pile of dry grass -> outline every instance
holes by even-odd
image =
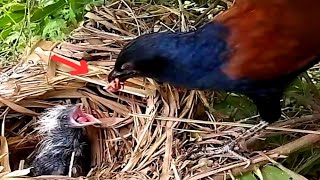
[[[93,150],[93,160],[91,164],[95,166],[88,176],[105,179],[117,178],[152,179],[197,179],[209,176],[217,178],[222,178],[252,169],[254,165],[267,163],[269,158],[279,158],[312,143],[320,140],[318,131],[292,129],[319,119],[319,115],[315,115],[280,123],[275,127],[267,127],[267,129],[285,133],[303,133],[310,134],[284,146],[265,152],[268,156],[261,154],[249,155],[238,147],[253,134],[249,131],[252,125],[239,123],[223,123],[220,114],[216,113],[212,114],[206,111],[208,104],[205,92],[194,91],[180,91],[168,85],[159,85],[151,79],[130,79],[120,93],[105,92],[102,87],[106,85],[105,78],[112,68],[118,53],[125,44],[140,34],[149,32],[166,30],[173,31],[179,27],[184,31],[194,28],[192,24],[201,24],[195,13],[203,13],[216,14],[222,9],[213,5],[208,12],[200,9],[189,11],[184,10],[181,4],[179,10],[159,5],[128,4],[124,1],[118,1],[108,6],[94,7],[92,12],[85,14],[86,20],[82,26],[73,32],[70,38],[67,42],[56,43],[40,41],[28,50],[27,56],[16,66],[3,69],[0,78],[0,101],[2,124],[1,151],[0,159],[2,176],[10,171],[23,168],[23,161],[32,151],[39,138],[32,127],[38,116],[44,109],[59,104],[82,102],[88,111],[101,120],[103,124],[101,128],[88,128]],[[81,76],[72,76],[67,73],[73,70],[68,67],[49,60],[51,54],[65,57],[74,62],[81,59],[89,60],[89,73]],[[251,165],[246,169],[242,169],[248,164],[248,160],[242,156],[250,157]],[[200,15],[201,19],[205,20],[210,16]],[[307,127],[316,130],[317,125]]]

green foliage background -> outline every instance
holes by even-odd
[[[5,64],[13,62],[21,53],[25,48],[28,45],[34,40],[39,38],[51,40],[63,40],[73,29],[77,27],[79,22],[83,19],[83,15],[86,9],[88,10],[93,3],[103,3],[103,0],[99,1],[89,0],[0,0],[0,64]]]

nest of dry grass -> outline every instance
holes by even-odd
[[[17,66],[3,68],[0,77],[0,110],[2,119],[1,154],[0,158],[1,166],[1,176],[5,175],[14,170],[23,169],[23,161],[32,151],[40,137],[33,130],[32,126],[38,116],[44,109],[58,104],[75,103],[83,103],[88,111],[103,122],[102,128],[88,128],[93,150],[91,164],[95,167],[89,172],[88,177],[106,179],[118,178],[123,179],[131,178],[138,179],[198,179],[210,176],[218,179],[232,176],[252,169],[256,165],[268,163],[268,158],[276,159],[320,140],[319,132],[313,131],[319,127],[311,123],[318,119],[320,115],[313,115],[276,124],[267,128],[263,134],[273,131],[294,134],[296,141],[275,149],[265,149],[264,154],[251,154],[244,150],[248,142],[256,142],[252,137],[257,127],[249,124],[220,122],[224,120],[221,114],[208,110],[207,93],[196,91],[180,91],[168,85],[160,85],[151,79],[130,79],[119,93],[106,92],[101,88],[108,84],[104,81],[111,70],[118,54],[123,46],[138,35],[154,31],[161,31],[165,30],[174,31],[178,29],[185,31],[195,28],[193,24],[201,24],[200,19],[206,21],[210,16],[205,14],[216,14],[223,9],[215,4],[207,10],[197,8],[187,11],[180,5],[180,10],[159,5],[128,4],[124,1],[117,1],[110,5],[93,8],[92,12],[85,14],[86,21],[76,30],[72,33],[68,41],[59,43],[43,41],[36,42],[32,48],[28,49],[27,54]],[[64,57],[74,62],[81,59],[87,59],[89,66],[89,73],[81,76],[72,76],[68,74],[72,69],[48,59],[53,54]],[[11,173],[11,177],[25,175],[20,173]],[[308,130],[297,129],[308,124]],[[309,134],[299,139],[304,134]],[[247,169],[242,168],[249,165]]]

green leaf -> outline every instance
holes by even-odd
[[[1,31],[0,35],[1,39],[4,39],[8,37],[12,31],[13,30],[12,26],[8,28]]]
[[[260,173],[259,173],[260,175],[258,177],[257,171],[247,172],[249,173],[245,173],[242,175],[235,178],[238,180],[256,180],[260,179],[267,180],[287,180],[300,179],[304,179],[304,177],[292,171],[288,170],[289,172],[292,176],[289,175],[286,170],[283,170],[274,166],[268,165],[267,165],[261,169],[258,169]],[[283,166],[282,168],[284,168]]]
[[[15,3],[10,6],[9,11],[13,12],[18,11],[24,11],[26,8],[25,4],[19,3]]]
[[[76,22],[76,20],[78,20],[83,17],[84,8],[86,4],[90,3],[93,0],[80,0],[82,1],[76,0],[69,0],[70,12],[70,17],[73,19],[70,19],[74,22]]]
[[[223,113],[231,116],[235,119],[240,119],[248,117],[255,115],[256,109],[256,107],[251,100],[244,96],[236,95],[231,93],[223,98],[223,101],[214,104],[216,105],[212,106],[217,110]]]
[[[273,166],[268,165],[264,167],[263,167],[261,171],[262,171],[263,179],[266,180],[292,180],[292,178],[286,173],[278,168]]]
[[[69,3],[70,9],[70,13],[69,11],[70,15],[70,19],[74,25],[75,23],[76,25],[76,17],[77,7],[76,0],[70,0]]]
[[[25,14],[24,12],[18,11],[19,12],[14,12],[8,13],[4,15],[0,18],[0,28],[2,28],[10,26],[21,21],[23,18]]]
[[[46,17],[50,15],[56,11],[62,8],[66,3],[66,1],[64,0],[58,0],[60,1],[55,2],[57,3],[51,4],[45,7],[40,9],[40,8],[36,10],[33,14],[31,18],[31,22],[37,22],[42,20]]]
[[[45,38],[49,38],[55,40],[62,40],[65,36],[64,32],[63,32],[66,27],[65,21],[62,19],[57,19],[51,20],[50,18],[46,24],[43,30],[42,35]]]
[[[246,173],[241,176],[235,179],[238,180],[257,180],[257,179],[252,172],[248,172],[250,173]]]

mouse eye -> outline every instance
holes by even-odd
[[[63,115],[62,118],[62,119],[66,120],[67,119],[67,115]]]

